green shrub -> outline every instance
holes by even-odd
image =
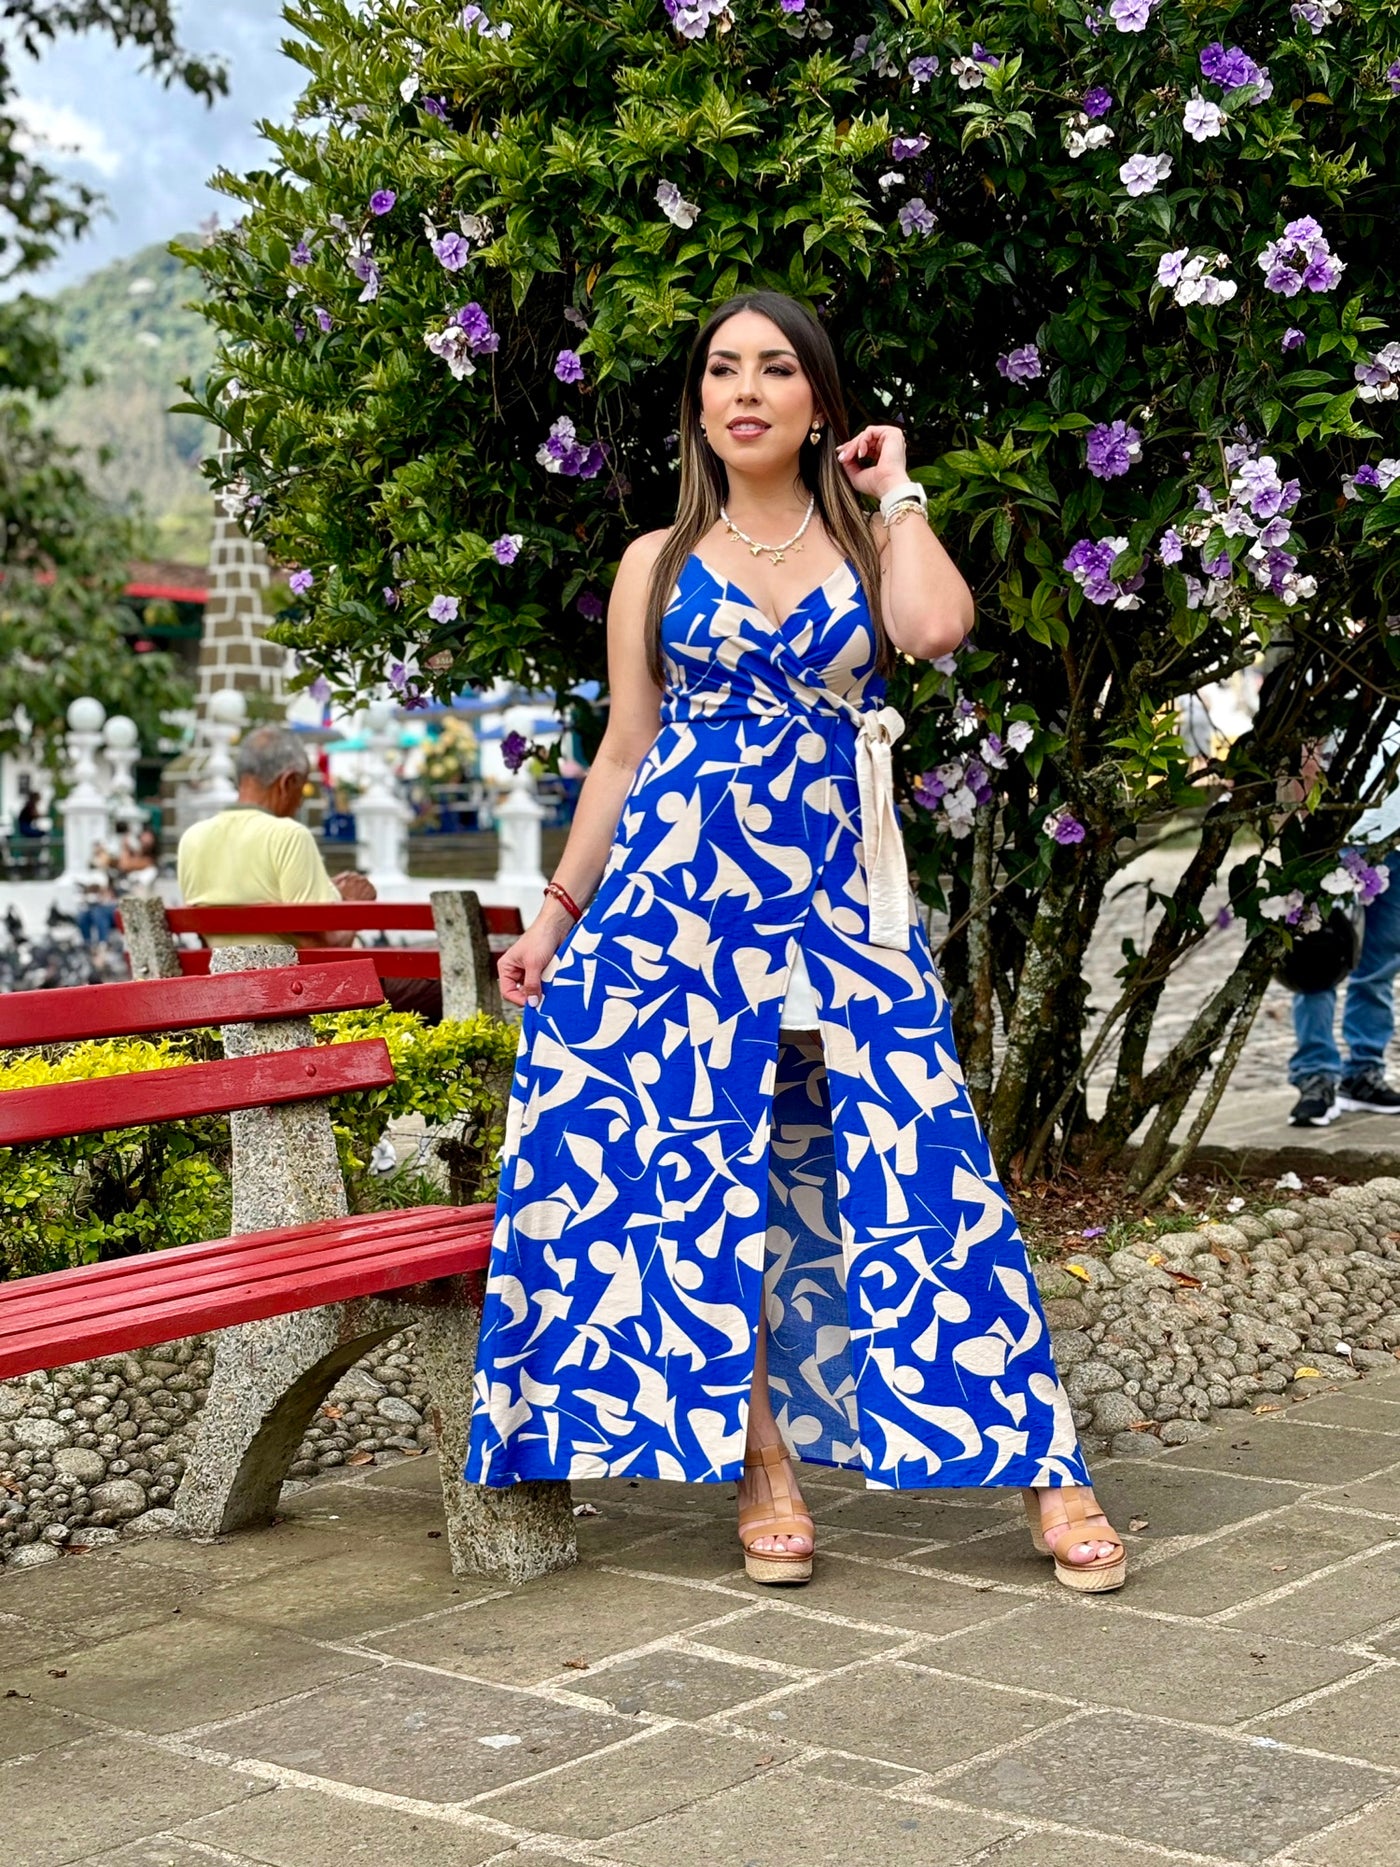
[[[0,1149],[0,1280],[226,1235],[231,1223],[230,1142],[227,1116],[214,1116]],[[493,1197],[515,1032],[485,1017],[429,1028],[417,1016],[384,1009],[316,1019],[317,1035],[333,1043],[381,1036],[389,1047],[397,1079],[386,1088],[338,1097],[332,1105],[333,1125],[352,1210],[367,1211],[404,1203],[393,1180],[370,1173],[369,1154],[388,1121],[417,1114],[438,1133],[433,1146],[446,1167],[452,1197],[464,1204]],[[182,1066],[220,1055],[213,1033],[197,1032],[152,1041],[134,1038],[16,1054],[0,1065],[0,1092]],[[422,1192],[423,1176],[405,1176],[402,1190]]]

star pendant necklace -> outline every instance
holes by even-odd
[[[809,527],[816,508],[816,500],[814,495],[809,498],[807,511],[798,529],[789,539],[779,546],[769,546],[756,541],[735,525],[726,508],[722,505],[720,515],[727,527],[729,536],[747,545],[755,558],[761,554],[768,555],[775,566],[782,563],[788,551],[799,551],[803,549],[801,541]]]

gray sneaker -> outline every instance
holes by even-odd
[[[1374,1066],[1366,1070],[1345,1074],[1338,1085],[1337,1106],[1340,1110],[1389,1115],[1400,1115],[1400,1092],[1387,1084],[1383,1067]]]
[[[1337,1095],[1337,1085],[1331,1077],[1324,1075],[1312,1075],[1295,1085],[1299,1093],[1298,1099],[1289,1116],[1290,1125],[1304,1127],[1323,1127],[1334,1121],[1341,1112]]]

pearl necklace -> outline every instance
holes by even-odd
[[[783,562],[786,553],[790,550],[800,551],[803,547],[801,541],[810,524],[816,508],[816,500],[814,494],[809,500],[807,511],[799,527],[789,539],[779,546],[770,546],[759,543],[735,525],[729,515],[726,507],[721,506],[720,516],[727,527],[730,537],[746,543],[754,557],[763,554],[768,555],[775,566]]]

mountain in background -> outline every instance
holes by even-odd
[[[154,556],[196,563],[206,562],[213,510],[213,495],[198,471],[198,461],[211,448],[212,432],[197,416],[169,414],[170,405],[182,399],[181,378],[201,381],[214,360],[215,332],[189,305],[200,280],[161,246],[153,246],[106,267],[52,297],[57,328],[73,380],[46,413],[59,435],[80,449],[91,482],[115,504],[142,512],[152,528],[151,549]]]

